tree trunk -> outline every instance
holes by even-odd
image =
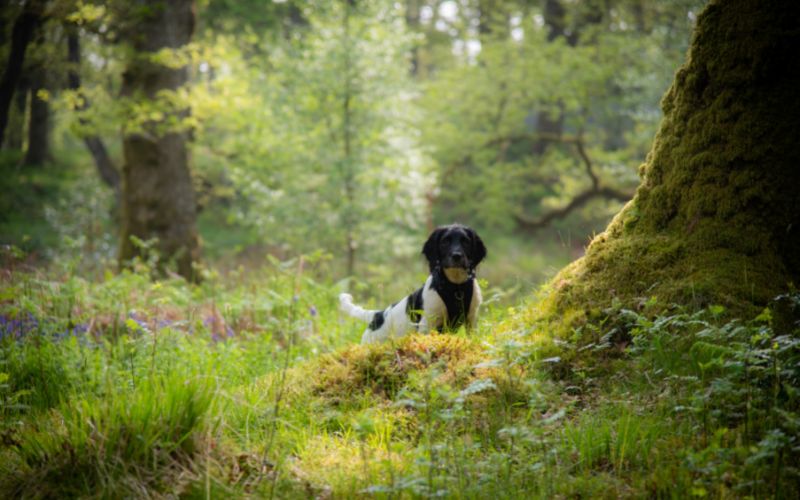
[[[406,0],[405,18],[407,29],[415,35],[419,33],[420,23],[420,9],[419,0]],[[410,73],[413,78],[419,75],[419,53],[420,51],[418,42],[416,40],[412,46],[410,52]]]
[[[40,166],[51,160],[50,145],[51,115],[49,102],[39,95],[40,91],[48,91],[47,70],[40,66],[33,69],[31,76],[30,98],[28,128],[28,145],[22,164],[32,166]]]
[[[568,38],[566,32],[566,11],[560,0],[545,0],[543,8],[543,19],[548,31],[547,38],[548,42],[552,42],[559,38],[566,38],[569,46],[574,47],[577,41],[576,38]],[[559,103],[557,112],[539,111],[537,115],[536,126],[537,132],[544,137],[560,137],[563,130],[563,107]],[[534,143],[532,150],[534,154],[539,156],[543,155],[552,141],[541,139]]]
[[[6,68],[0,81],[0,147],[2,144],[8,122],[9,110],[12,98],[21,76],[26,50],[34,31],[40,20],[39,14],[26,7],[16,20],[12,28],[11,43]]]
[[[132,240],[132,236],[142,240],[158,239],[155,248],[159,251],[161,265],[174,260],[181,275],[191,280],[196,278],[192,265],[199,256],[199,246],[196,228],[196,204],[188,162],[188,132],[182,129],[164,131],[165,122],[169,116],[163,121],[145,124],[145,131],[127,132],[123,138],[122,219],[120,255],[121,266],[143,252]],[[174,0],[166,3],[161,0],[137,1],[141,8],[134,10],[142,16],[130,38],[135,52],[124,71],[121,94],[126,98],[152,100],[160,91],[177,89],[187,82],[188,71],[186,67],[175,69],[157,64],[150,59],[153,53],[165,48],[178,49],[190,41],[194,25],[194,9],[192,0]]]
[[[543,19],[547,30],[547,39],[549,43],[559,39],[564,39],[569,47],[576,47],[580,39],[580,31],[586,27],[600,22],[603,18],[603,13],[599,5],[595,2],[580,3],[573,6],[575,20],[570,27],[567,23],[567,12],[560,0],[545,0],[543,8]],[[540,111],[537,116],[537,132],[543,137],[560,137],[563,131],[564,122],[563,105],[559,102],[554,110]],[[553,144],[552,140],[543,139],[535,142],[532,148],[533,153],[540,156],[544,154],[549,146]]]
[[[30,85],[29,79],[23,74],[20,78],[11,103],[8,115],[5,137],[3,142],[2,149],[12,151],[22,151],[24,143],[28,96]]]
[[[741,312],[756,310],[792,284],[800,284],[800,123],[800,67],[797,63],[797,49],[800,45],[800,4],[792,0],[765,2],[758,0],[712,0],[698,19],[688,58],[662,102],[665,115],[646,163],[641,168],[643,179],[636,195],[590,245],[585,256],[561,271],[551,284],[552,294],[543,313],[574,318],[609,305],[615,297],[627,304],[655,295],[663,307],[676,302],[699,307],[717,303]]]

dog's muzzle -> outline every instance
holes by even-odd
[[[469,273],[466,269],[459,267],[447,267],[442,269],[446,278],[452,283],[457,284],[461,284],[467,281],[470,277]]]

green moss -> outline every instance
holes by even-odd
[[[313,367],[306,368],[318,374],[312,385],[313,392],[333,404],[339,404],[342,400],[368,391],[381,399],[391,400],[405,386],[410,373],[436,367],[439,372],[438,382],[464,387],[476,377],[478,371],[473,367],[484,360],[482,347],[472,340],[452,335],[414,335],[405,337],[396,343],[388,343],[366,346],[357,345],[320,358]]]
[[[616,300],[629,305],[655,295],[663,306],[676,303],[700,307],[713,303],[723,304],[733,313],[749,314],[800,279],[800,205],[796,202],[800,176],[800,122],[800,108],[796,93],[800,80],[792,47],[799,43],[797,32],[789,29],[791,15],[778,8],[766,9],[756,0],[741,0],[728,2],[712,1],[699,19],[688,59],[661,103],[665,116],[644,166],[639,170],[644,179],[635,197],[612,221],[606,231],[592,241],[585,256],[561,271],[550,284],[546,303],[538,305],[540,319],[561,321],[567,313],[570,322],[585,320],[588,310],[606,307]],[[570,324],[560,326],[561,331],[569,330]]]
[[[284,376],[279,373],[268,375],[242,391],[240,398],[252,408],[240,415],[247,420],[255,407],[257,414],[270,413],[280,392],[281,405],[291,408],[297,420],[309,419],[308,425],[326,432],[354,431],[353,421],[364,411],[381,413],[383,419],[391,423],[396,434],[414,433],[418,423],[418,412],[401,403],[411,397],[428,397],[421,394],[430,391],[449,397],[459,397],[459,392],[479,380],[491,380],[491,389],[468,394],[465,403],[471,406],[475,425],[497,408],[514,406],[524,407],[528,398],[521,366],[510,367],[486,362],[489,357],[483,345],[473,339],[452,335],[410,335],[396,342],[365,346],[355,345],[315,359],[291,369]],[[270,426],[265,419],[261,424]]]

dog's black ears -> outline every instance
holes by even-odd
[[[426,258],[429,264],[429,268],[432,273],[439,263],[440,258],[439,253],[439,242],[446,229],[441,227],[433,231],[423,246],[422,253]]]
[[[472,244],[472,254],[470,257],[471,266],[474,268],[485,258],[487,254],[487,250],[482,240],[474,230],[470,228],[466,228],[467,232],[470,237]]]

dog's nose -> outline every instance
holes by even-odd
[[[452,259],[456,262],[463,262],[464,258],[464,254],[462,252],[456,251],[451,254]]]

